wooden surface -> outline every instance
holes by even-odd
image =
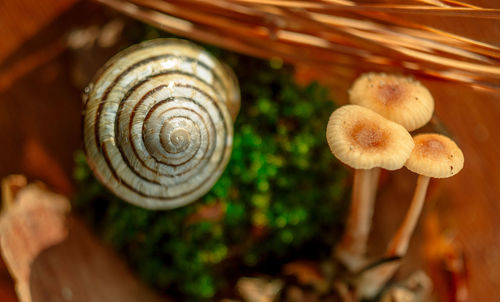
[[[69,195],[72,191],[71,172],[73,161],[73,151],[81,146],[80,127],[80,92],[69,83],[69,74],[65,52],[65,33],[72,27],[84,23],[95,10],[95,5],[78,5],[74,8],[75,0],[36,1],[26,0],[17,1],[0,1],[0,34],[2,38],[0,45],[0,136],[2,140],[0,151],[0,178],[13,173],[24,173],[32,179],[40,179],[58,191]],[[0,259],[0,302],[13,302],[17,300],[14,290],[14,283],[2,259]]]
[[[34,179],[40,179],[59,192],[71,194],[73,186],[71,180],[73,150],[81,147],[80,124],[80,90],[70,82],[69,56],[64,41],[65,33],[76,24],[82,24],[87,16],[93,16],[95,6],[80,5],[69,10],[74,0],[40,1],[33,9],[23,10],[23,6],[31,0],[15,1],[3,1],[0,7],[0,33],[3,39],[0,51],[0,133],[2,144],[0,151],[0,177],[13,173],[23,173]],[[500,239],[500,162],[498,158],[500,151],[500,95],[455,85],[423,79],[436,99],[436,114],[465,153],[465,169],[458,175],[449,179],[434,181],[430,184],[441,189],[425,207],[424,212],[437,214],[443,230],[456,235],[456,241],[463,247],[471,297],[469,301],[500,301]],[[395,173],[383,187],[378,204],[373,242],[382,247],[403,216],[409,202],[415,177],[403,169]],[[457,32],[464,32],[475,38],[500,45],[500,28],[474,27],[458,19],[445,26]],[[417,228],[417,234],[410,247],[409,267],[428,266],[422,259],[423,247],[431,240],[424,230],[426,220],[425,215]],[[0,264],[0,301],[12,301],[12,284]],[[497,0],[489,0],[491,8],[500,5]],[[443,302],[450,297],[442,294]],[[40,264],[36,269],[41,270],[44,266]],[[391,186],[399,188],[392,192]]]
[[[85,1],[73,6],[76,0],[40,1],[24,0],[20,1],[2,1],[6,6],[0,6],[0,34],[4,34],[0,50],[0,136],[2,140],[2,148],[0,152],[0,177],[15,173],[23,173],[31,179],[41,179],[52,188],[65,194],[71,194],[73,190],[71,179],[71,171],[73,163],[73,150],[81,147],[80,121],[81,115],[81,87],[76,87],[72,82],[71,65],[72,59],[67,44],[67,36],[69,31],[104,17],[99,11],[100,6]],[[22,11],[23,6],[30,6],[32,2],[44,9]],[[19,20],[28,20],[25,28]]]
[[[59,16],[76,2],[76,0],[33,1],[29,0],[7,1],[0,1],[0,35],[2,38],[2,43],[0,49],[0,62],[5,60],[9,56],[18,51],[21,46],[27,41],[33,38],[39,33],[40,29],[53,22],[53,20]]]
[[[156,295],[153,291],[137,281],[123,261],[118,258],[115,253],[100,244],[81,222],[73,218],[69,218],[68,224],[69,234],[66,240],[45,250],[36,258],[31,267],[32,272],[30,282],[33,302],[62,302],[66,301],[97,302],[135,302],[139,301],[146,302],[168,302],[169,300]]]
[[[436,108],[437,113],[453,135],[463,151],[465,158],[464,170],[454,178],[442,181],[449,194],[443,202],[441,209],[443,215],[450,228],[457,228],[457,237],[464,249],[469,277],[472,301],[500,301],[500,269],[500,218],[500,142],[500,93],[491,94],[464,88],[451,87],[437,83],[428,83],[429,87],[438,100]]]
[[[169,301],[164,297],[160,297],[151,289],[139,282],[117,255],[107,247],[103,246],[87,228],[69,213],[71,201],[62,195],[48,191],[43,184],[37,183],[17,187],[17,179],[12,177],[2,182],[2,192],[12,192],[3,206],[0,218],[0,242],[1,254],[11,274],[14,278],[17,296],[21,302],[56,302],[61,301],[88,302],[134,302],[138,301],[149,302]]]

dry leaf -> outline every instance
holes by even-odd
[[[62,241],[66,238],[67,232],[65,225],[65,215],[69,211],[70,207],[69,201],[61,195],[49,192],[43,189],[38,185],[33,184],[20,189],[16,195],[13,203],[8,209],[3,211],[0,220],[0,243],[2,255],[7,267],[16,282],[16,290],[21,302],[26,302],[31,301],[31,297],[29,288],[30,266],[35,258],[45,249]]]

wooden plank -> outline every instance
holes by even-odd
[[[31,0],[18,0],[14,1],[2,1],[0,7],[0,37],[2,37],[0,52],[0,62],[4,61],[6,57],[13,53],[26,41],[32,38],[45,26],[50,23],[58,16],[77,2],[79,0],[47,0],[43,1]]]

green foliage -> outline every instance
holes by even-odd
[[[75,206],[86,219],[91,222],[104,239],[122,253],[142,278],[155,287],[178,293],[191,301],[213,297],[222,288],[233,282],[235,274],[243,268],[246,272],[268,260],[328,256],[340,224],[345,174],[329,151],[325,136],[325,130],[329,115],[334,109],[334,104],[328,99],[327,90],[315,83],[301,88],[293,82],[290,69],[274,62],[269,62],[209,48],[222,60],[230,64],[239,78],[242,94],[242,108],[235,124],[234,149],[226,170],[210,192],[193,204],[170,211],[148,211],[121,201],[106,190],[94,179],[81,152],[76,155],[75,177],[79,183],[80,191],[74,202]],[[220,220],[192,220],[202,208],[219,206],[224,214]],[[325,247],[315,251],[308,250],[308,246]]]

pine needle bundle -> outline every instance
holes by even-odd
[[[306,68],[315,78],[328,77],[335,88],[346,88],[355,76],[362,72],[375,70],[380,71],[410,73],[422,77],[432,77],[494,91],[500,90],[500,47],[495,40],[495,28],[500,28],[500,9],[481,7],[457,0],[418,0],[386,3],[382,1],[323,0],[169,0],[97,0],[102,3],[137,19],[178,35],[257,57],[275,59]],[[469,33],[483,33],[490,31],[493,38],[480,40]],[[457,25],[452,32],[440,28],[440,24]],[[468,30],[468,35],[456,33]]]

